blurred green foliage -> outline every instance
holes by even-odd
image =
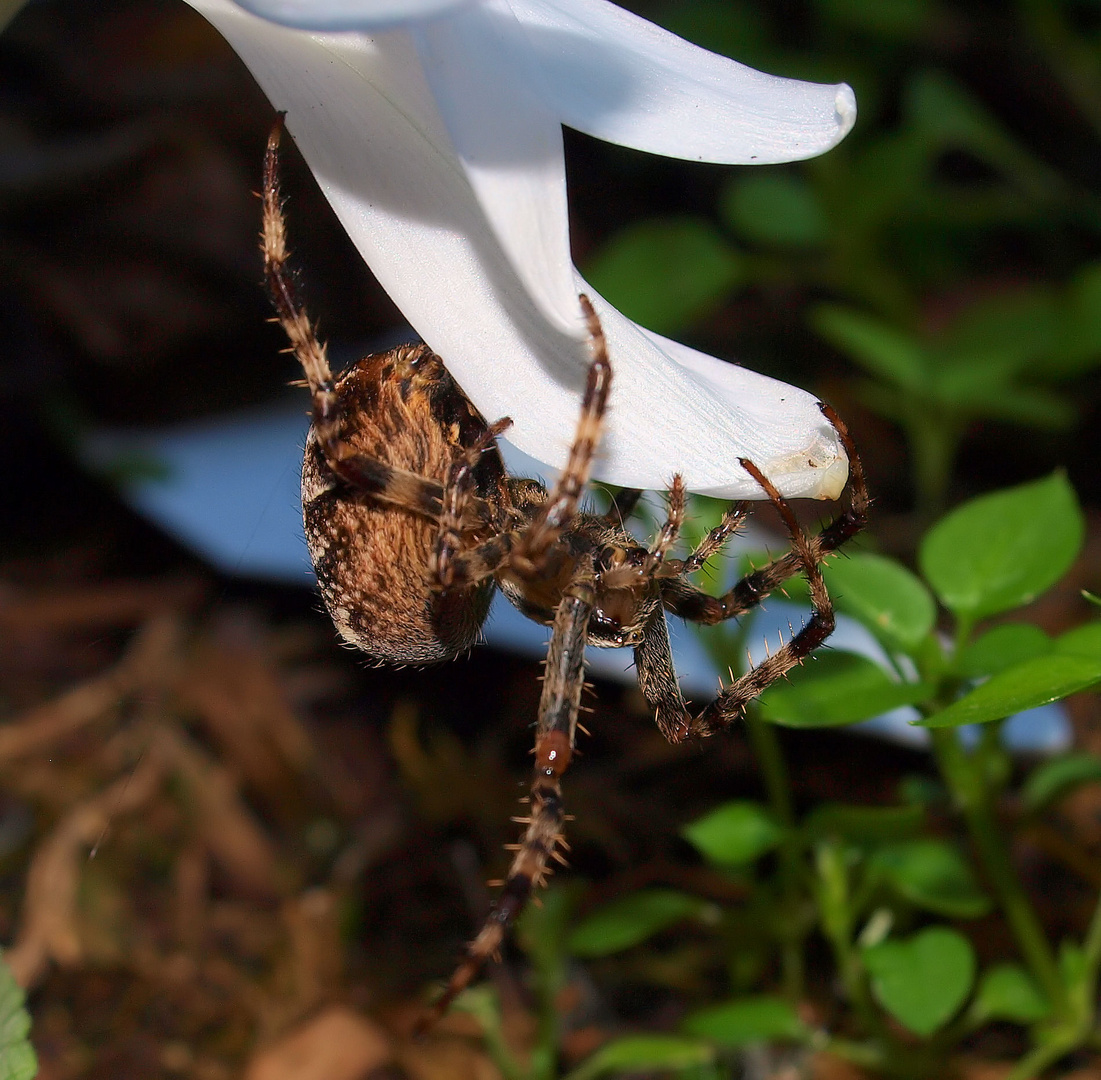
[[[1067,479],[1058,472],[1044,479],[972,499],[935,522],[918,544],[920,576],[893,559],[859,552],[828,569],[838,606],[872,633],[883,651],[879,661],[838,648],[822,651],[765,692],[745,716],[768,798],[731,800],[683,826],[682,835],[709,870],[745,891],[737,903],[718,903],[684,889],[646,887],[579,913],[579,888],[552,890],[544,907],[524,914],[522,937],[536,968],[544,1037],[533,1071],[499,1060],[510,1080],[553,1077],[555,996],[563,987],[570,958],[592,961],[659,948],[672,932],[713,941],[710,964],[724,972],[727,992],[689,1008],[674,1035],[614,1038],[570,1074],[573,1079],[654,1071],[692,1080],[730,1075],[733,1055],[753,1044],[782,1044],[834,1053],[881,1076],[944,1076],[957,1044],[996,1020],[1018,1026],[1027,1049],[1007,1075],[1016,1080],[1038,1076],[1059,1058],[1098,1039],[1097,993],[1101,962],[1101,901],[1080,940],[1066,939],[1056,948],[1031,904],[1010,857],[1013,830],[1031,828],[1075,788],[1101,782],[1101,760],[1082,752],[1066,752],[1027,768],[1020,782],[998,733],[1009,715],[1101,684],[1101,619],[1052,638],[1027,622],[982,623],[1017,611],[1056,584],[1076,558],[1084,540],[1083,515]],[[903,704],[914,707],[914,725],[928,729],[941,780],[903,785],[893,806],[827,804],[796,814],[774,725],[815,728],[855,723]],[[982,963],[971,936],[975,919],[1002,918],[1015,953]],[[719,668],[738,667],[747,629],[725,624],[704,640]],[[822,944],[832,959],[828,1008],[806,1009],[806,1002],[822,999]],[[672,969],[656,959],[632,968],[660,982]],[[491,1016],[483,1025],[492,1036],[501,1020]],[[808,955],[817,955],[814,979],[807,975]]]

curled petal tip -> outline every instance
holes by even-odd
[[[849,476],[849,462],[833,428],[824,428],[819,431],[807,447],[784,458],[770,461],[765,471],[769,478],[790,497],[816,498],[822,500],[836,500],[841,494]]]
[[[851,87],[843,83],[836,86],[835,105],[838,121],[837,141],[845,137],[854,125],[857,117],[857,105],[855,95]]]

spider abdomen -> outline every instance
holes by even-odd
[[[405,346],[363,359],[334,384],[341,418],[338,441],[353,453],[380,462],[377,494],[358,491],[339,477],[326,458],[316,428],[310,428],[303,465],[302,496],[306,540],[324,602],[341,636],[376,661],[392,664],[428,664],[452,658],[474,645],[493,594],[492,578],[470,588],[441,591],[432,580],[431,569],[439,534],[439,493],[454,462],[489,429],[438,359],[426,346]],[[505,468],[494,444],[482,452],[474,471],[474,493],[486,505],[496,504],[505,480]],[[425,513],[420,514],[386,500],[411,473],[424,480]]]

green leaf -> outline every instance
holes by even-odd
[[[880,320],[854,310],[832,305],[820,305],[811,316],[814,329],[872,374],[922,398],[928,397],[929,363],[922,346],[909,335]]]
[[[683,828],[682,834],[709,861],[720,866],[737,866],[749,863],[779,845],[785,830],[764,807],[752,801],[732,801],[721,806]]]
[[[593,286],[631,318],[654,331],[665,334],[676,332],[716,307],[743,278],[743,259],[706,219],[669,217],[640,222],[619,232],[589,264],[586,276]]]
[[[942,353],[945,364],[944,376],[968,377],[967,369],[976,366],[987,369],[976,376],[983,381],[1002,381],[1034,364],[1037,358],[1051,351],[1051,342],[1057,338],[1064,320],[1054,293],[1049,287],[1035,285],[1025,288],[1007,289],[968,305],[954,321],[943,343]]]
[[[800,1040],[806,1036],[806,1029],[790,1004],[778,998],[763,995],[737,999],[690,1014],[681,1025],[684,1032],[710,1039],[724,1047],[740,1047],[750,1043],[774,1040]]]
[[[1002,964],[988,970],[982,977],[971,1011],[976,1022],[981,1023],[998,1019],[1030,1024],[1044,1019],[1050,1013],[1050,1007],[1029,975],[1016,964]]]
[[[1064,186],[1060,176],[1021,147],[989,112],[960,84],[941,72],[923,72],[913,78],[907,90],[906,109],[913,123],[942,148],[964,149],[1003,172],[1034,198],[1047,199]]]
[[[865,845],[912,838],[921,828],[925,819],[925,807],[918,805],[880,807],[834,804],[822,804],[810,812],[800,827],[810,842],[835,837],[855,843]]]
[[[615,1039],[605,1044],[577,1068],[568,1074],[564,1080],[591,1080],[612,1073],[650,1072],[654,1070],[680,1070],[709,1064],[715,1060],[715,1047],[709,1042],[677,1035],[633,1035]]]
[[[0,1080],[31,1080],[37,1072],[38,1067],[35,1052],[28,1038],[31,1022],[30,1016],[25,1007],[25,995],[14,979],[5,961],[0,955]]]
[[[882,1006],[901,1023],[916,1034],[927,1037],[937,1030],[957,1012],[970,991],[975,976],[975,955],[969,941],[956,931],[943,927],[931,927],[908,939],[886,941],[863,950],[862,957],[870,975],[873,994]]]
[[[1052,648],[1052,640],[1043,630],[1031,623],[1009,623],[992,629],[962,650],[955,664],[956,670],[965,677],[974,678],[997,674],[1028,660],[1047,654]]]
[[[1064,633],[1057,638],[1054,647],[1060,653],[1083,656],[1088,658],[1101,656],[1101,620],[1082,625]]]
[[[724,191],[720,204],[720,211],[733,228],[745,238],[760,244],[793,249],[818,247],[825,243],[829,235],[828,222],[812,188],[798,173],[766,172],[748,172],[737,176]]]
[[[939,914],[955,918],[972,918],[981,916],[989,910],[990,902],[980,889],[971,868],[957,848],[943,840],[923,839],[891,844],[883,847],[872,856],[870,863],[872,871],[881,875],[900,896],[914,904]]]
[[[837,609],[856,618],[889,648],[895,651],[910,652],[920,644],[933,627],[935,616],[935,606],[932,596],[919,579],[895,560],[874,554],[857,553],[823,568],[823,574]]]
[[[1085,752],[1072,752],[1046,762],[1034,769],[1023,786],[1021,794],[1024,806],[1027,811],[1035,813],[1080,785],[1101,781],[1101,759]]]
[[[1101,655],[1091,658],[1054,652],[1047,656],[1028,661],[992,677],[988,681],[933,716],[914,722],[918,726],[941,728],[984,723],[1002,718],[1067,697],[1101,682]]]
[[[926,534],[919,552],[919,563],[924,576],[945,605],[958,615],[972,620],[986,617],[1026,604],[1061,578],[1077,556],[1084,534],[1084,521],[1074,492],[1063,474],[1058,472],[1047,478],[974,499],[945,516]]]
[[[599,909],[582,920],[569,935],[567,945],[570,952],[577,956],[592,957],[608,955],[633,947],[674,923],[697,916],[709,905],[698,897],[670,889],[646,889],[626,896]]]
[[[865,720],[903,705],[914,704],[930,696],[930,688],[922,684],[896,682],[881,668],[868,658],[839,650],[827,650],[816,655],[790,674],[788,681],[775,684],[762,695],[760,702],[763,719],[785,726],[808,728],[843,725]]]

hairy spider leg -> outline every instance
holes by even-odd
[[[398,506],[434,520],[440,520],[446,504],[454,502],[445,487],[437,481],[391,465],[356,450],[341,438],[341,409],[325,348],[299,299],[290,257],[278,170],[278,150],[284,123],[281,114],[269,135],[264,161],[262,197],[263,211],[261,241],[266,280],[280,322],[303,369],[312,397],[312,416],[315,433],[330,469],[350,486],[385,503]]]
[[[767,477],[747,459],[740,459],[740,463],[753,475],[778,510],[790,534],[793,552],[799,557],[809,588],[812,609],[810,617],[795,635],[758,665],[752,667],[729,686],[691,722],[685,736],[705,736],[729,725],[743,715],[746,703],[754,698],[796,666],[829,637],[835,627],[835,613],[821,571],[821,562],[817,550],[800,525],[790,507]]]
[[[695,718],[689,716],[673,667],[664,612],[655,612],[635,653],[640,688],[649,705],[655,710],[655,720],[662,733],[674,743],[691,736],[705,736],[739,718],[746,704],[823,643],[833,628],[833,610],[818,564],[865,526],[870,502],[861,462],[846,426],[830,406],[820,406],[837,431],[850,461],[849,506],[812,538],[806,535],[786,502],[756,466],[742,458],[742,465],[753,475],[779,511],[792,538],[792,551],[739,580],[723,597],[712,597],[686,580],[738,527],[748,511],[744,503],[736,504],[686,561],[668,560],[656,569],[665,610],[676,615],[708,626],[746,613],[798,572],[803,572],[810,586],[813,609],[811,620],[792,639],[770,658],[735,681]],[[666,578],[669,569],[680,567],[680,575]]]
[[[709,559],[720,550],[741,527],[749,513],[750,505],[746,502],[738,502],[729,508],[718,525],[714,527],[705,535],[692,553],[685,560],[663,560],[662,566],[655,571],[657,577],[676,577],[688,575],[700,570]]]
[[[418,1024],[418,1032],[424,1032],[444,1014],[456,997],[475,979],[487,961],[499,951],[508,930],[533,892],[543,886],[552,869],[551,859],[565,862],[558,849],[566,846],[563,834],[565,816],[560,780],[573,754],[584,675],[583,663],[588,621],[594,605],[594,584],[592,562],[582,563],[557,608],[546,663],[536,728],[534,769],[528,816],[515,819],[526,825],[499,895],[487,919],[431,1011]]]
[[[715,597],[702,591],[680,576],[661,581],[664,606],[669,612],[693,622],[712,625],[743,614],[752,609],[786,581],[805,569],[807,558],[794,543],[792,550],[742,578],[724,595]],[[811,561],[820,563],[866,527],[870,502],[861,461],[846,426],[830,406],[821,403],[820,407],[837,432],[850,461],[850,477],[848,487],[848,506],[813,537],[798,529],[803,542],[809,546]],[[727,520],[738,515],[738,520],[726,535],[732,533],[745,515],[744,504],[737,504],[720,525],[684,565],[683,575],[697,569],[705,559],[697,559],[712,535],[727,528]],[[658,570],[658,577],[664,577],[665,567],[677,565],[671,561]],[[776,504],[784,515],[786,503],[781,498]]]
[[[599,440],[611,382],[611,372],[603,330],[588,298],[582,294],[579,299],[587,319],[593,351],[578,423],[567,463],[551,491],[536,509],[529,523],[517,529],[503,531],[488,540],[465,551],[454,551],[449,557],[449,587],[465,588],[507,567],[529,577],[538,575],[552,546],[574,518],[581,493],[588,479],[594,454]]]
[[[445,487],[446,493],[440,518],[440,529],[435,558],[434,573],[441,587],[448,588],[454,584],[454,572],[453,561],[464,545],[462,530],[464,518],[471,504],[474,485],[474,471],[482,454],[487,450],[495,447],[495,439],[512,425],[511,418],[502,418],[490,426],[480,439],[452,464]]]
[[[588,480],[593,458],[599,441],[612,378],[604,331],[589,299],[583,293],[579,298],[588,325],[592,354],[580,418],[566,465],[544,504],[523,535],[522,557],[533,564],[547,551],[574,517],[581,494]]]

